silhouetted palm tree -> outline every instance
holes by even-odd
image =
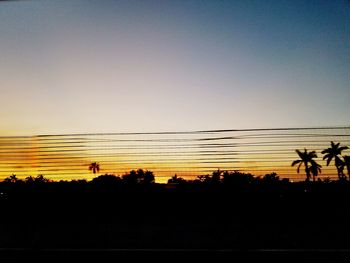
[[[326,149],[322,151],[322,154],[324,154],[323,159],[323,160],[327,159],[327,167],[334,158],[335,165],[337,170],[338,176],[340,180],[345,179],[345,177],[343,173],[343,169],[342,169],[344,166],[343,160],[339,157],[341,157],[341,153],[344,149],[345,150],[349,148],[346,146],[340,146],[340,143],[334,144],[333,140],[332,142],[331,140],[331,147]]]
[[[313,176],[313,180],[315,183],[315,180],[319,173],[321,173],[321,170],[322,166],[317,163],[313,160],[311,162],[311,166],[309,167],[310,171]]]
[[[98,173],[100,169],[100,168],[99,164],[96,162],[94,162],[90,164],[89,168],[90,172],[92,170],[95,175],[97,171]]]
[[[350,181],[350,156],[345,156],[343,157],[344,159],[344,165],[347,169],[348,174],[349,178]]]
[[[299,164],[297,170],[298,174],[299,173],[301,165],[303,165],[304,164],[306,176],[306,181],[310,181],[311,173],[309,165],[310,162],[311,166],[313,165],[317,167],[318,164],[313,160],[313,158],[317,158],[316,152],[314,151],[308,152],[305,148],[303,153],[302,151],[296,150],[296,152],[299,156],[300,158],[299,160],[295,160],[292,162],[292,166],[294,166],[297,164]]]

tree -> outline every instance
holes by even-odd
[[[350,156],[345,156],[343,157],[344,159],[344,163],[343,163],[346,168],[347,168],[347,171],[349,178],[350,181]]]
[[[95,175],[97,171],[98,173],[100,169],[100,165],[96,162],[94,162],[90,164],[89,168],[90,172],[92,170]]]
[[[35,178],[31,176],[29,176],[25,178],[25,182],[28,183],[33,183],[35,180]]]
[[[248,185],[252,183],[256,180],[252,174],[248,173],[241,172],[237,170],[231,172],[227,171],[224,171],[222,177],[222,181],[224,185],[234,185],[239,186]]]
[[[12,174],[12,175],[4,179],[4,182],[11,183],[17,183],[19,180],[15,174]]]
[[[277,182],[279,181],[279,177],[276,172],[273,172],[269,174],[265,174],[263,178],[262,177],[263,182],[270,183]]]
[[[146,170],[144,173],[143,182],[145,184],[151,184],[155,182],[155,178],[153,172],[151,171]]]
[[[211,178],[213,183],[217,183],[221,181],[221,177],[223,173],[223,170],[222,172],[219,168],[218,170],[212,172],[212,176]]]
[[[123,181],[129,184],[134,184],[138,183],[138,176],[136,171],[135,170],[131,170],[130,172],[123,175],[122,178]]]
[[[171,177],[168,181],[168,184],[181,184],[186,182],[186,180],[181,177],[178,177],[176,173],[175,175]]]
[[[34,182],[37,183],[45,183],[50,182],[50,180],[46,178],[42,175],[38,175],[38,176],[34,178]]]
[[[138,169],[137,171],[133,170],[131,170],[129,174],[126,174],[122,176],[123,181],[130,184],[151,184],[155,182],[155,178],[153,172],[148,170],[144,171],[143,169]]]
[[[197,175],[197,180],[198,178],[199,182],[203,183],[207,183],[211,181],[211,177],[208,175],[199,175],[198,177]]]
[[[121,180],[122,179],[118,176],[111,174],[104,174],[106,175],[101,175],[92,179],[91,183],[96,184],[113,185],[120,182]]]
[[[297,168],[297,172],[299,173],[300,172],[300,168],[303,164],[305,168],[306,177],[306,181],[310,181],[311,175],[311,171],[309,166],[309,162],[312,167],[313,165],[312,172],[315,172],[315,167],[320,167],[320,165],[316,163],[317,162],[313,160],[313,158],[317,158],[316,152],[314,151],[308,152],[307,149],[304,149],[304,152],[302,152],[298,150],[296,150],[296,152],[300,158],[301,159],[295,160],[292,162],[292,166],[299,164]]]
[[[311,162],[310,171],[313,176],[313,180],[315,183],[315,180],[319,173],[321,173],[321,170],[322,166],[317,163],[313,160]]]
[[[320,153],[324,154],[323,159],[323,160],[327,159],[327,166],[329,166],[330,162],[334,159],[335,166],[337,170],[339,180],[342,180],[346,179],[344,174],[343,172],[344,164],[342,159],[341,158],[341,153],[344,149],[345,150],[349,148],[346,146],[340,146],[340,143],[335,144],[332,140],[331,143],[331,147],[324,150]]]

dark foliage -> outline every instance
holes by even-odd
[[[350,197],[350,183],[334,181],[309,183],[305,182],[291,183],[281,180],[273,173],[260,178],[236,171],[230,172],[223,171],[220,183],[184,181],[174,176],[173,181],[181,180],[175,187],[168,188],[166,184],[145,183],[129,184],[119,177],[107,174],[99,176],[90,182],[85,181],[33,183],[0,183],[0,203],[2,214],[0,221],[0,242],[2,247],[9,248],[119,248],[128,249],[133,248],[190,249],[215,249],[300,248],[348,248],[348,242],[343,242],[350,234],[346,224],[350,219],[350,214],[347,208]],[[137,175],[143,173],[131,172]]]
[[[155,178],[153,172],[148,170],[144,171],[143,169],[138,169],[137,171],[133,170],[129,173],[122,176],[122,179],[125,183],[130,184],[152,184],[155,182]]]

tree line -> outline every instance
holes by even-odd
[[[133,170],[121,176],[119,176],[112,174],[108,174],[100,175],[92,179],[91,183],[112,183],[110,184],[116,183],[139,184],[150,184],[155,183],[155,177],[153,172],[148,170],[139,169],[137,170]],[[39,175],[35,177],[31,176],[26,177],[24,180],[19,179],[15,174],[11,175],[3,180],[4,183],[19,183],[34,184],[49,183],[54,181],[47,178],[43,175]],[[95,163],[91,163],[90,167],[95,167],[94,173],[99,172],[99,164]],[[73,180],[70,182],[81,183],[87,183],[87,179],[81,179],[77,180]],[[65,180],[61,180],[58,182],[66,182]]]

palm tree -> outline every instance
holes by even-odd
[[[339,157],[341,157],[341,153],[344,149],[345,150],[349,148],[346,146],[341,146],[340,148],[340,143],[334,144],[333,140],[332,142],[331,140],[331,147],[326,149],[322,151],[322,154],[324,154],[323,159],[323,160],[327,159],[327,166],[329,166],[330,162],[334,159],[335,164],[337,171],[339,179],[340,180],[345,179],[345,177],[343,173],[343,169],[342,168],[344,167],[343,160]]]
[[[90,172],[92,170],[95,175],[97,171],[98,173],[100,169],[100,165],[96,162],[94,162],[90,164],[89,168]]]
[[[319,173],[321,173],[321,170],[322,166],[317,163],[313,160],[311,162],[311,166],[309,167],[310,171],[313,176],[313,180],[315,183],[315,180]]]
[[[343,163],[344,165],[347,169],[348,175],[350,180],[350,156],[345,156],[343,157],[344,159],[344,163]]]
[[[312,171],[310,170],[309,163],[311,164],[311,167],[314,166],[318,167],[317,166],[321,167],[313,159],[313,158],[317,158],[316,152],[314,151],[308,152],[305,148],[303,153],[302,151],[296,150],[296,152],[299,156],[301,158],[297,160],[295,160],[292,162],[292,166],[294,166],[297,164],[299,164],[297,170],[298,174],[299,173],[301,165],[304,164],[306,176],[306,181],[310,181],[311,173]],[[312,168],[314,172],[314,170],[316,168]]]

